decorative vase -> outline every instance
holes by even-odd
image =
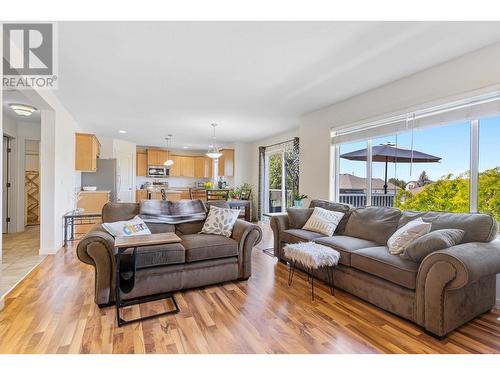
[[[294,207],[297,208],[302,208],[303,204],[303,200],[294,200]]]

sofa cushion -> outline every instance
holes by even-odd
[[[401,216],[401,212],[399,209],[384,207],[369,206],[371,207],[357,208],[351,213],[344,232],[345,235],[373,241],[381,245],[385,245],[390,237],[396,230]]]
[[[459,229],[464,231],[465,233],[461,243],[474,242],[491,242],[496,238],[498,230],[498,222],[491,216],[486,214],[468,213],[451,213],[447,212],[419,211],[404,211],[400,220],[399,227],[414,219],[420,217],[425,221],[432,223],[431,231],[443,229]]]
[[[306,223],[311,216],[314,210],[311,208],[288,208],[287,213],[289,221],[289,225],[290,229],[301,229]]]
[[[403,254],[400,254],[405,258],[417,262],[421,262],[426,256],[433,252],[459,244],[463,237],[465,232],[463,230],[455,229],[443,229],[441,230],[433,231],[411,242],[405,249]]]
[[[387,243],[389,250],[391,254],[396,255],[402,254],[412,241],[426,234],[430,231],[431,227],[431,223],[425,222],[420,218],[413,220],[396,230],[396,232],[392,234]]]
[[[159,245],[140,247],[137,252],[136,267],[139,269],[144,268],[183,263],[185,262],[185,248],[179,243],[174,243],[172,244]]]
[[[315,207],[313,213],[302,229],[311,231],[322,234],[328,236],[333,236],[334,232],[340,221],[344,215],[344,213],[335,211],[327,210],[319,207]]]
[[[322,237],[314,240],[316,243],[331,247],[336,250],[340,252],[341,257],[340,258],[339,263],[347,266],[351,266],[351,253],[356,250],[364,248],[377,246],[377,243],[371,241],[353,237],[339,235],[335,235],[332,237]]]
[[[307,241],[311,241],[317,238],[325,236],[324,235],[317,233],[301,229],[290,229],[284,230],[281,234],[281,241],[285,243],[294,243]]]
[[[333,202],[326,200],[316,199],[312,200],[309,207],[312,208],[319,207],[328,210],[340,212],[344,213],[343,217],[337,226],[335,233],[340,235],[344,234],[345,228],[348,221],[351,213],[355,208],[348,204]]]
[[[177,224],[175,226],[175,230],[178,235],[183,235],[199,233],[202,229],[204,224],[204,220],[202,221],[196,221]]]
[[[156,233],[160,233],[175,232],[176,228],[176,225],[172,224],[162,223],[147,223],[148,228],[150,229],[151,233],[155,234]]]
[[[203,260],[230,257],[238,255],[238,242],[230,238],[220,235],[199,233],[201,234],[191,234],[178,236],[181,238],[181,245],[185,248],[186,256],[186,262],[191,262]]]
[[[416,285],[416,280],[419,264],[403,258],[397,255],[390,254],[387,246],[378,246],[357,250],[351,254],[351,266],[359,270],[363,271],[399,285],[411,289],[415,289]]]

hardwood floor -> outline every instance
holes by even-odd
[[[27,226],[25,231],[16,233],[4,234],[2,240],[2,254],[0,268],[0,299],[34,268],[37,265],[45,258],[45,255],[39,255],[39,225]]]
[[[5,309],[0,314],[0,353],[500,353],[500,324],[498,311],[487,313],[460,328],[441,342],[426,334],[417,326],[338,290],[333,298],[324,284],[318,284],[315,303],[310,302],[309,286],[301,274],[296,275],[292,289],[287,286],[287,268],[260,250],[270,245],[270,231],[266,230],[265,240],[253,253],[253,276],[247,281],[208,287],[176,294],[181,313],[122,327],[117,327],[114,307],[100,309],[93,303],[94,273],[92,268],[79,262],[72,247],[61,249],[55,256],[49,256],[22,282],[7,296]],[[145,306],[131,311],[130,315],[161,307]]]

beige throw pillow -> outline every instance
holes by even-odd
[[[413,220],[397,230],[389,239],[387,243],[390,253],[396,255],[403,253],[412,241],[426,234],[430,231],[432,224],[425,222],[420,218]]]
[[[213,234],[222,235],[227,237],[231,237],[232,231],[236,221],[238,218],[240,210],[238,209],[231,209],[221,208],[211,205],[207,218],[200,233]]]
[[[313,212],[311,216],[303,227],[302,229],[326,235],[327,236],[332,236],[340,221],[344,215],[342,212],[332,211],[317,207],[315,207]]]

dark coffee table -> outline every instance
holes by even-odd
[[[121,293],[129,293],[134,289],[135,283],[135,258],[141,247],[156,245],[162,245],[182,242],[181,239],[174,233],[170,232],[168,233],[161,233],[148,235],[126,236],[120,236],[115,238],[115,248],[117,249],[116,260],[116,299],[115,304],[116,306],[118,326],[137,322],[165,315],[178,313],[180,310],[174,297],[173,293],[162,293],[151,295],[138,297],[126,300],[121,300]],[[163,299],[171,299],[175,309],[131,320],[125,320],[120,317],[120,308],[148,302],[156,301]],[[132,257],[129,267],[122,269],[121,256],[127,249],[132,249]]]

